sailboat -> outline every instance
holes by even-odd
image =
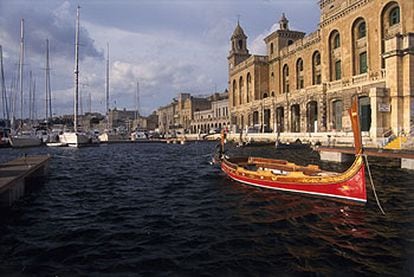
[[[79,99],[79,26],[80,8],[78,5],[77,10],[76,24],[75,45],[75,58],[74,81],[74,130],[69,132],[63,132],[63,134],[59,135],[59,141],[63,144],[67,145],[71,147],[79,147],[87,145],[91,142],[91,138],[86,134],[78,131],[78,111],[79,107],[78,103]]]
[[[109,122],[109,88],[110,90],[109,81],[109,44],[107,44],[107,50],[106,71],[106,80],[105,85],[106,91],[105,89],[106,99],[106,127],[103,133],[98,136],[98,140],[101,142],[105,143],[118,142],[127,142],[128,138],[121,134],[114,132],[111,130]]]
[[[0,148],[7,147],[9,147],[9,139],[8,137],[10,132],[9,111],[8,104],[6,87],[5,82],[4,70],[3,65],[3,58],[2,45],[0,45],[0,73],[1,81],[0,83],[1,87],[1,91],[2,115],[3,125],[0,129]]]
[[[140,118],[139,108],[140,104],[139,106],[140,101],[139,82],[137,82],[136,99],[136,105],[135,118],[135,122],[137,122],[137,126],[130,136],[131,141],[135,142],[138,141],[143,141],[148,140],[148,138],[145,130],[139,127],[138,119]]]
[[[23,126],[24,116],[23,112],[24,108],[23,99],[24,99],[23,90],[23,81],[24,49],[24,19],[21,19],[20,30],[20,47],[19,70],[19,78],[20,100],[20,127],[16,130],[12,130],[12,134],[9,138],[10,145],[15,148],[28,147],[37,146],[41,145],[41,141],[35,134],[34,130],[22,130]]]

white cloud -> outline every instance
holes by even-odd
[[[227,45],[208,43],[204,40],[191,39],[176,32],[168,31],[153,33],[132,32],[114,28],[106,28],[88,22],[83,23],[94,38],[99,48],[106,48],[106,42],[110,43],[110,86],[111,90],[110,95],[112,104],[116,101],[118,105],[124,103],[128,109],[133,104],[127,99],[133,99],[136,88],[136,82],[139,81],[141,89],[141,106],[149,111],[169,102],[181,91],[188,91],[192,93],[205,93],[213,88],[215,83],[219,82],[226,83],[226,63]],[[216,31],[205,33],[205,38],[211,38]],[[104,74],[100,78],[104,83]],[[154,103],[154,97],[157,97],[157,103]],[[211,74],[213,68],[214,74]]]
[[[318,6],[312,1],[290,1],[287,7],[285,1],[186,1],[109,1],[81,1],[80,76],[81,90],[85,95],[92,94],[92,108],[103,113],[105,105],[105,59],[106,43],[110,42],[110,60],[111,68],[110,79],[111,107],[115,104],[120,108],[134,108],[134,98],[136,87],[136,81],[140,81],[141,93],[141,106],[144,114],[148,114],[159,106],[167,104],[180,92],[184,91],[194,94],[210,94],[216,86],[219,91],[227,87],[227,58],[231,34],[234,29],[237,14],[241,14],[243,26],[248,32],[250,49],[253,54],[265,54],[264,37],[277,28],[277,24],[262,32],[269,24],[269,18],[284,11],[290,14],[300,6]],[[29,0],[0,0],[0,41],[3,46],[7,81],[14,75],[19,51],[19,19],[26,18],[26,70],[32,69],[37,77],[39,100],[43,91],[45,39],[50,39],[51,79],[55,110],[58,114],[72,113],[73,91],[74,37],[76,10],[76,3],[69,0],[39,0],[36,6]],[[297,15],[298,26],[308,26],[309,19],[307,15]],[[299,21],[307,22],[300,25]]]
[[[264,40],[268,35],[277,30],[278,30],[280,24],[276,23],[272,25],[271,28],[266,30],[260,34],[256,36],[252,42],[251,47],[251,52],[254,54],[262,55],[266,55],[266,46]]]

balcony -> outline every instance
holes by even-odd
[[[351,83],[354,85],[360,85],[366,83],[368,80],[368,74],[366,73],[362,73],[364,74],[360,74],[358,75],[352,76]]]
[[[343,87],[343,80],[338,80],[334,81],[327,83],[327,86],[328,90],[337,90]]]

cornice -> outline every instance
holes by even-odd
[[[325,19],[319,24],[320,28],[326,27],[327,26],[345,16],[356,10],[361,7],[364,6],[369,3],[374,1],[376,0],[361,0],[359,1],[354,3],[348,7],[332,15]]]

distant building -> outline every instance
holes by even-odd
[[[228,128],[230,123],[229,117],[228,106],[228,93],[227,91],[223,93],[217,93],[207,98],[211,104],[211,108],[204,110],[196,109],[194,113],[194,118],[191,124],[191,133],[208,133],[211,131],[217,131],[223,128]]]
[[[314,33],[308,34],[290,29],[288,20],[284,14],[280,18],[278,30],[270,34],[264,39],[267,49],[267,54],[263,56],[249,54],[247,46],[247,37],[238,23],[231,38],[231,49],[228,57],[229,69],[229,106],[232,124],[236,130],[253,125],[267,126],[275,131],[295,133],[329,132],[336,131],[342,132],[350,130],[350,122],[347,112],[353,97],[359,97],[362,131],[366,132],[375,141],[391,130],[396,134],[402,131],[412,132],[414,127],[414,44],[414,1],[396,0],[355,0],[351,1],[333,0],[319,0],[321,14],[318,28]]]
[[[128,132],[129,132],[135,128],[134,124],[134,120],[138,119],[138,115],[137,111],[129,111],[124,108],[123,110],[119,110],[116,108],[112,109],[110,109],[108,113],[108,120],[109,124],[108,125],[110,129],[118,129],[120,128]]]
[[[102,114],[98,113],[85,113],[84,115],[80,115],[79,117],[79,121],[83,130],[87,131],[91,131],[97,129],[99,129],[98,130],[102,128],[102,121],[103,123],[105,117]]]
[[[161,134],[166,134],[175,129],[178,125],[178,115],[176,115],[177,105],[178,105],[176,100],[174,100],[171,104],[161,107],[157,109],[156,113],[158,117],[158,128]]]
[[[162,133],[168,133],[172,134],[177,133],[205,133],[209,130],[217,128],[221,128],[229,125],[228,108],[228,93],[227,91],[223,93],[216,93],[208,97],[192,96],[188,93],[180,93],[176,99],[173,99],[172,103],[157,110],[159,131]]]
[[[130,132],[136,129],[155,130],[158,126],[158,120],[157,115],[151,115],[147,117],[141,116],[138,111],[132,110],[127,110],[124,108],[123,110],[119,110],[116,108],[109,110],[109,129],[118,129],[122,131]]]

